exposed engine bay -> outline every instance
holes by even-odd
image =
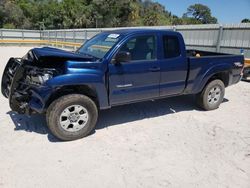
[[[4,73],[2,81],[2,94],[9,99],[11,109],[20,113],[28,113],[24,110],[28,109],[25,107],[27,106],[29,101],[32,94],[32,89],[38,87],[42,86],[44,83],[53,77],[59,74],[59,70],[52,68],[40,68],[35,66],[29,65],[26,61],[28,60],[11,58],[8,63],[4,72]],[[30,113],[29,111],[28,114]]]

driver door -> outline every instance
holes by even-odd
[[[118,62],[109,64],[109,80],[110,104],[115,105],[154,98],[159,96],[160,69],[160,63],[157,59],[157,37],[154,35],[138,35],[140,36],[133,37],[127,40],[122,46],[118,52],[129,52],[131,55],[131,60],[128,62]]]

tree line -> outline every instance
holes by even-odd
[[[0,28],[36,29],[60,29],[106,27],[146,26],[170,25],[191,24],[204,24],[217,23],[217,19],[212,16],[211,10],[207,6],[200,4],[191,5],[183,15],[181,18],[169,12],[162,4],[148,0],[72,0],[0,0]]]

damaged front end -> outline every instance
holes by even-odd
[[[93,57],[81,55],[79,54],[58,49],[46,47],[42,48],[35,48],[31,50],[22,58],[10,58],[5,68],[2,79],[1,91],[4,96],[9,99],[9,104],[12,110],[17,112],[21,114],[30,114],[34,112],[40,113],[44,113],[46,107],[46,103],[48,99],[53,92],[53,88],[49,87],[47,83],[48,80],[53,80],[52,78],[63,74],[66,72],[67,62],[72,61],[77,63],[80,62],[92,61],[95,59]]]
[[[51,68],[41,68],[31,65],[27,60],[23,59],[11,58],[8,62],[3,73],[1,89],[3,95],[7,98],[9,98],[9,104],[11,109],[21,114],[30,114],[34,112],[30,107],[30,103],[32,95],[34,95],[34,91],[42,87],[44,83],[50,79],[58,74],[58,70]]]

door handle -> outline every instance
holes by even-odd
[[[152,67],[148,69],[150,70],[149,71],[153,72],[157,72],[160,71],[160,67]]]

